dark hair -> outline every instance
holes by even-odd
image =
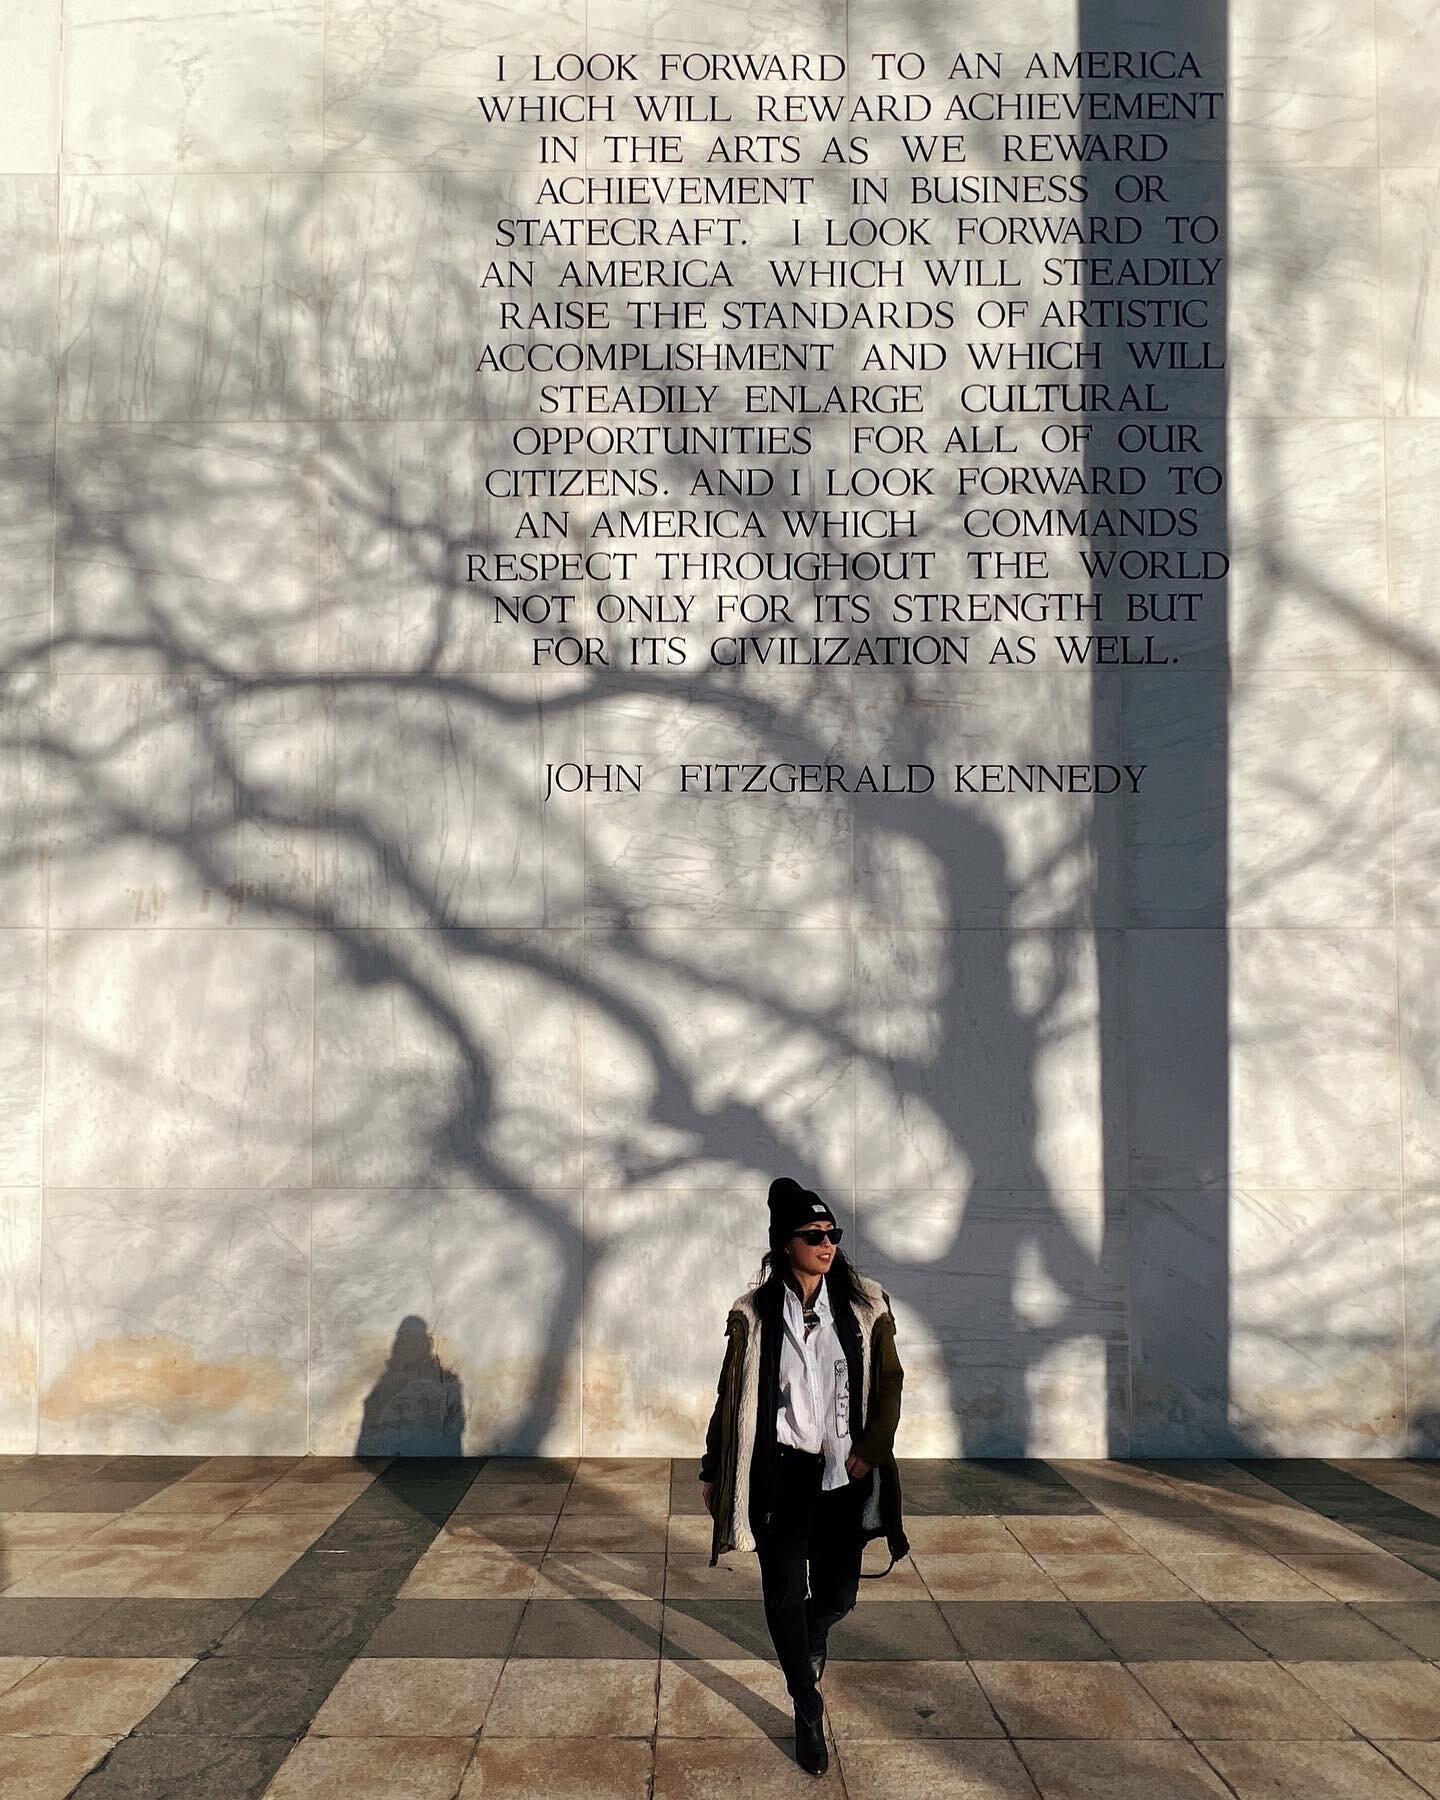
[[[831,1265],[824,1278],[832,1297],[849,1301],[853,1307],[869,1309],[874,1303],[861,1287],[858,1279],[860,1272],[836,1245]],[[780,1244],[772,1243],[762,1257],[756,1285],[758,1289],[783,1283],[789,1259],[784,1253],[782,1240]]]

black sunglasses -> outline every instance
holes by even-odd
[[[803,1229],[791,1234],[812,1248],[827,1240],[834,1245],[838,1245],[843,1235],[843,1228],[835,1227],[829,1229],[815,1228]]]

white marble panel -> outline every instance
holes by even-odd
[[[1376,20],[1341,0],[1306,0],[1300,5],[1281,5],[1272,0],[1229,0],[1229,62],[1223,73],[1229,111],[1228,156],[1236,163],[1275,163],[1326,166],[1374,165],[1377,150]],[[1184,24],[1167,9],[1161,34],[1168,43],[1170,30],[1185,30]]]
[[[848,693],[835,681],[825,685],[803,673],[771,673],[749,681],[672,683],[662,695],[619,692],[587,701],[583,753],[598,782],[609,765],[641,770],[642,787],[555,794],[547,809],[559,829],[583,821],[587,923],[627,925],[642,920],[651,927],[842,926],[849,921],[852,797],[836,792],[743,792],[744,768],[735,777],[736,792],[702,791],[705,766],[859,763],[861,753],[847,742]],[[681,789],[683,767],[700,770],[688,792]]]
[[[476,372],[479,310],[502,297],[526,301],[557,289],[566,253],[500,247],[494,226],[498,217],[535,212],[526,195],[531,184],[512,174],[469,169],[456,172],[335,174],[325,182],[325,265],[327,304],[322,349],[321,388],[325,415],[345,419],[423,420],[533,417],[540,411],[540,388],[553,377],[532,371],[497,384]],[[512,260],[534,270],[534,289],[510,285],[507,271]]]
[[[0,859],[0,926],[36,926],[45,924],[46,839],[48,827],[45,798],[47,779],[46,722],[49,705],[48,685],[39,673],[25,672],[0,679],[0,839],[7,851]]]
[[[65,130],[63,168],[70,173],[128,175],[179,170],[255,170],[273,172],[319,167],[321,144],[320,97],[325,21],[323,0],[240,0],[213,10],[190,0],[152,0],[139,20],[126,0],[67,0],[65,15]]]
[[[31,1453],[37,1448],[38,1338],[42,1194],[38,1187],[16,1187],[0,1190],[0,1453]]]
[[[1366,419],[1292,421],[1238,417],[1229,426],[1226,470],[1232,569],[1228,585],[1230,659],[1235,669],[1382,669],[1388,667],[1385,534],[1386,455],[1380,422]]]
[[[1127,688],[1126,757],[1150,765],[1140,791],[1127,807],[1131,826],[1127,851],[1131,923],[1163,925],[1381,925],[1392,921],[1391,757],[1386,675],[1245,675],[1229,686],[1220,674],[1176,674],[1139,677]]]
[[[569,677],[497,675],[477,681],[330,682],[324,700],[318,783],[320,814],[320,892],[327,915],[341,925],[548,926],[581,923],[582,851],[581,821],[563,801],[545,799],[546,764],[577,761],[581,754],[580,697]]]
[[[1394,851],[1397,924],[1404,926],[1440,926],[1440,694],[1430,673],[1408,670],[1390,677],[1390,701],[1394,742]]]
[[[45,1038],[45,934],[39,930],[8,928],[0,931],[0,991],[3,995],[3,1010],[0,1014],[0,1186],[27,1186],[41,1180],[42,1055]]]
[[[849,934],[828,929],[651,929],[637,923],[636,929],[588,932],[585,990],[585,1176],[587,1187],[714,1188],[768,1182],[779,1164],[838,1202],[852,1180],[854,1140],[849,1052],[843,1022],[850,995]]]
[[[8,670],[46,667],[50,653],[54,523],[53,508],[54,426],[35,423],[6,427],[0,445],[0,653]]]
[[[1134,1430],[1136,1449],[1152,1455],[1364,1456],[1401,1454],[1404,1370],[1401,1292],[1402,1246],[1399,1192],[1309,1189],[1131,1191]]]
[[[842,0],[720,0],[698,7],[681,0],[605,0],[604,6],[587,14],[587,48],[592,51],[643,50],[647,52],[706,50],[794,53],[842,49],[846,15]],[[754,85],[739,84],[747,93]]]
[[[315,1177],[320,1185],[437,1187],[477,1183],[568,1187],[580,1179],[581,1008],[579,934],[565,930],[419,930],[349,931],[316,940]]]
[[[1054,764],[1120,761],[1120,681],[1114,670],[1096,673],[972,668],[968,671],[871,671],[857,681],[851,758],[879,764],[931,763],[935,772],[935,788],[916,798],[860,795],[854,799],[856,925],[1029,926],[1119,923],[1123,800],[1116,794],[1054,793],[974,794],[954,791],[956,765],[981,763]]]
[[[205,677],[111,676],[94,670],[54,678],[45,740],[54,764],[48,783],[50,924],[58,926],[246,926],[310,920],[314,889],[316,697],[308,688],[247,688]]]
[[[1402,1300],[1403,1251],[1399,1192],[1328,1190],[1248,1190],[1231,1195],[1231,1407],[1238,1430],[1264,1454],[1284,1456],[1396,1456],[1404,1453],[1404,1318]]]
[[[1418,1457],[1434,1457],[1440,1453],[1440,1189],[1416,1180],[1406,1191],[1404,1203],[1405,1254],[1406,1396],[1408,1435],[1403,1454]]]
[[[1374,11],[1380,120],[1379,154],[1382,165],[1440,164],[1440,121],[1434,103],[1434,72],[1440,53],[1440,18],[1431,0],[1377,0]]]
[[[1038,1349],[1086,1336],[1120,1342],[1126,1336],[1126,1232],[1123,1194],[1091,1190],[1018,1191],[972,1188],[967,1194],[866,1190],[857,1192],[855,1242],[844,1246],[859,1266],[925,1320],[931,1334],[957,1344],[972,1339],[998,1343],[1008,1339]]]
[[[316,361],[320,290],[320,178],[297,175],[186,174],[174,176],[69,177],[62,183],[61,326],[65,348],[60,383],[60,416],[73,421],[228,420],[314,417],[317,409]]]
[[[1396,933],[1399,967],[1400,1057],[1405,1181],[1427,1187],[1440,1186],[1440,1030],[1433,1001],[1440,981],[1440,930],[1428,927],[1403,929]]]
[[[1370,416],[1379,412],[1381,391],[1378,173],[1374,170],[1247,166],[1231,169],[1228,227],[1230,404],[1233,413],[1254,417],[1305,418]]]
[[[40,1441],[41,1451],[147,1454],[300,1454],[305,1446],[309,1200],[303,1192],[132,1189],[51,1191],[47,1194],[42,1281]]]
[[[0,173],[0,362],[0,425],[54,420],[56,408],[58,212],[54,177]]]
[[[579,1192],[537,1188],[496,1191],[463,1190],[317,1193],[314,1201],[311,1305],[310,1450],[318,1454],[577,1454],[581,1446],[581,1338],[585,1285]]]
[[[322,455],[320,662],[325,669],[400,672],[500,671],[517,674],[537,668],[532,643],[543,627],[496,618],[494,583],[469,580],[469,553],[492,555],[511,546],[526,503],[490,497],[484,484],[492,472],[515,468],[525,462],[511,446],[512,423],[387,421],[331,425],[324,431]],[[543,592],[573,592],[567,631],[584,632],[578,611],[580,584],[554,583]],[[507,600],[541,591],[529,582],[500,587]]]
[[[97,1185],[218,1187],[295,1185],[310,1177],[313,939],[305,929],[170,930],[56,929],[50,935],[45,1053],[46,1180],[64,1187]]]
[[[584,1395],[583,1454],[615,1456],[701,1456],[724,1354],[726,1316],[732,1301],[755,1283],[768,1241],[767,1177],[757,1175],[740,1187],[727,1190],[647,1190],[587,1193],[585,1222]],[[852,1223],[849,1203],[833,1200],[841,1226]]]
[[[1440,510],[1434,503],[1440,487],[1440,422],[1392,419],[1385,422],[1385,498],[1388,535],[1388,569],[1392,666],[1398,671],[1432,669],[1440,658],[1440,614],[1434,596],[1440,588]]]
[[[1219,1187],[1229,1178],[1258,1187],[1397,1187],[1400,1179],[1394,933],[1386,929],[1236,928],[1227,935],[1217,930],[1134,930],[1127,933],[1127,1061],[1128,1123],[1132,1176],[1144,1187]]]
[[[67,670],[88,667],[110,673],[170,670],[195,663],[233,675],[314,667],[316,646],[314,575],[317,544],[314,429],[303,425],[238,424],[237,425],[65,426],[57,439],[56,666]]]
[[[932,1337],[926,1318],[902,1296],[892,1296],[897,1322],[897,1346],[905,1372],[904,1403],[895,1445],[897,1457],[1087,1457],[1125,1454],[1129,1438],[1125,1418],[1127,1373],[1124,1351],[1091,1334],[1052,1340],[1027,1336],[951,1341]]]
[[[1440,274],[1437,270],[1437,244],[1440,240],[1440,173],[1432,168],[1390,168],[1383,171],[1381,191],[1381,309],[1384,363],[1384,409],[1390,415],[1434,418],[1440,411],[1440,358],[1435,321],[1440,305]]]
[[[939,1190],[1099,1188],[1119,1143],[1119,1122],[1102,1102],[1103,1057],[1118,1051],[1118,999],[1100,1004],[1117,977],[1115,933],[1082,930],[874,930],[857,935],[853,1034],[856,1050],[856,1180],[859,1185]]]
[[[328,7],[325,82],[325,160],[329,169],[514,168],[538,161],[540,128],[529,122],[486,122],[476,98],[557,91],[518,78],[519,72],[533,73],[533,57],[585,50],[587,13],[583,0],[550,0],[540,9],[510,0],[489,0],[479,8],[465,0],[402,0],[402,5],[378,7],[367,0],[337,0]],[[500,53],[509,58],[503,80],[495,59]],[[580,128],[559,123],[554,130],[575,136]],[[591,84],[578,84],[575,91],[590,94]]]
[[[7,8],[0,22],[0,170],[38,173],[55,170],[59,149],[61,109],[60,101],[63,0],[30,0]]]

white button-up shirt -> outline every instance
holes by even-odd
[[[781,1347],[776,1433],[778,1441],[809,1452],[824,1451],[823,1490],[849,1484],[845,1463],[851,1447],[848,1367],[842,1343],[835,1329],[827,1285],[822,1277],[813,1305],[820,1321],[806,1340],[801,1299],[787,1281],[784,1287],[784,1330]]]

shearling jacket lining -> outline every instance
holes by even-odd
[[[738,1296],[727,1315],[727,1343],[699,1477],[717,1484],[711,1567],[723,1551],[755,1549],[755,1528],[769,1514],[774,1490],[783,1290],[778,1278]],[[863,1420],[863,1427],[852,1439],[852,1451],[871,1465],[861,1517],[863,1539],[885,1535],[892,1563],[908,1553],[893,1445],[900,1414],[903,1372],[895,1345],[895,1323],[887,1294],[878,1282],[857,1277],[869,1305],[853,1307],[838,1299],[833,1285],[829,1289],[836,1329],[845,1348],[850,1386],[850,1418]],[[864,1395],[864,1411],[855,1400]]]

